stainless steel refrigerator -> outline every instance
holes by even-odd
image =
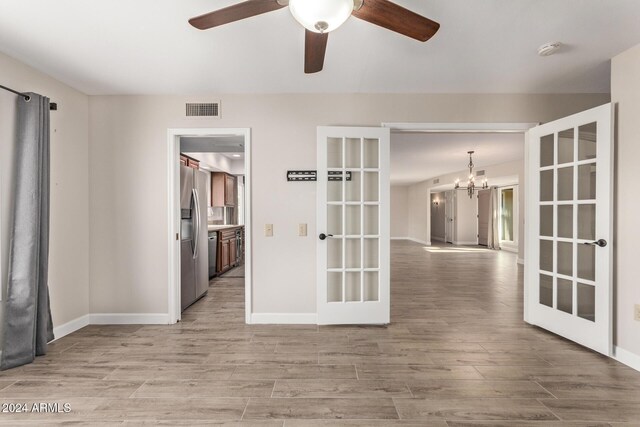
[[[208,175],[198,170],[180,165],[181,209],[181,307],[183,311],[206,293],[208,289],[208,270],[209,266],[208,247],[206,182]]]

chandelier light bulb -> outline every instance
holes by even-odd
[[[289,0],[289,8],[295,20],[308,30],[317,33],[327,33],[336,29],[344,23],[352,13],[354,5],[353,0]]]

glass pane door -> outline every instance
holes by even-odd
[[[611,245],[612,170],[611,105],[606,105],[532,129],[529,136],[529,178],[531,183],[527,207],[532,223],[527,227],[528,247],[526,259],[529,321],[608,355],[611,348]]]
[[[344,128],[319,128],[319,166],[318,170],[319,188],[319,266],[324,273],[319,279],[318,309],[319,323],[388,323],[388,250],[388,220],[388,129]]]

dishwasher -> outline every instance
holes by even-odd
[[[208,237],[209,267],[209,279],[213,278],[216,274],[217,264],[217,254],[218,232],[210,232]]]

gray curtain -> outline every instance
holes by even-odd
[[[491,249],[500,249],[499,234],[499,218],[500,212],[498,191],[499,190],[495,187],[490,188],[489,213],[488,230],[487,247]]]
[[[47,348],[47,343],[53,339],[53,332],[48,289],[49,214],[49,99],[29,92],[30,100],[26,101],[22,96],[17,98],[17,132],[15,166],[15,192],[10,246],[7,297],[4,309],[5,318],[0,369],[7,369],[32,362],[37,355],[45,355]]]

